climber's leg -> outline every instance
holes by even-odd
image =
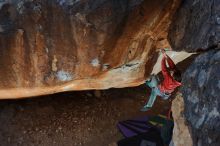
[[[160,94],[160,92],[157,86],[158,86],[159,82],[157,76],[155,75],[151,75],[150,79],[146,81],[146,85],[150,87],[151,89],[151,94],[148,101],[141,110],[142,111],[146,111],[150,109],[153,105],[155,101],[158,94],[159,92]]]
[[[156,90],[155,92],[155,88],[152,88],[151,94],[148,101],[141,110],[142,111],[146,111],[150,109],[150,107],[151,109],[156,99],[157,95]]]
[[[149,78],[146,82],[146,85],[150,87],[150,88],[154,88],[158,86],[159,82],[158,77],[157,79],[156,75],[151,75],[150,80]]]

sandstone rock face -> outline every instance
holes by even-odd
[[[196,58],[196,59],[183,75],[183,84],[182,93],[184,98],[185,110],[185,115],[187,120],[192,128],[192,132],[194,143],[194,145],[205,146],[209,145],[210,146],[216,146],[220,144],[220,103],[219,93],[220,93],[220,50],[214,50],[203,54]]]
[[[199,49],[201,49],[205,50],[208,48],[218,44],[220,39],[220,1],[218,0],[184,0],[181,5],[176,14],[171,27],[169,35],[169,39],[172,46],[176,50],[186,50],[189,52],[193,52]]]
[[[174,121],[175,125],[174,123],[173,137],[173,141],[175,146],[192,146],[193,144],[191,134],[189,130],[190,126],[189,128],[186,122],[184,114],[184,103],[183,98],[181,94],[182,93],[178,93],[172,103],[172,108]]]
[[[0,64],[1,68],[0,73],[0,98],[13,98],[39,95],[71,90],[104,89],[114,87],[122,87],[135,86],[141,84],[151,71],[154,63],[157,58],[156,48],[166,47],[170,47],[167,38],[168,28],[172,17],[179,5],[179,0],[80,0],[13,0],[4,0],[0,2]]]

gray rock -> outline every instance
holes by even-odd
[[[219,19],[220,13],[220,1],[218,0],[184,0],[180,6],[180,8],[177,12],[174,18],[171,26],[169,35],[169,39],[173,48],[176,50],[185,50],[191,52],[193,52],[199,49],[205,50],[208,48],[218,44],[220,37],[219,33],[220,17]]]
[[[200,55],[196,59],[186,71],[183,76],[183,86],[181,90],[184,98],[185,106],[185,115],[186,119],[189,123],[192,128],[192,132],[194,143],[194,145],[198,145],[205,146],[210,145],[216,146],[220,144],[220,93],[219,83],[220,81],[220,50],[212,50]]]

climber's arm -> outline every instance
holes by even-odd
[[[166,54],[166,58],[170,69],[176,69],[176,66],[172,59],[167,55]]]
[[[161,64],[162,73],[164,77],[168,75],[169,75],[169,74],[166,64],[166,56],[164,55],[162,59]]]

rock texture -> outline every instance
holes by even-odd
[[[183,84],[182,93],[184,98],[185,108],[185,115],[187,120],[192,128],[193,139],[194,141],[194,145],[203,146],[218,146],[220,143],[220,122],[219,124],[220,118],[220,100],[219,96],[220,90],[220,50],[213,50],[199,56],[186,71],[183,77]]]
[[[171,27],[169,35],[169,39],[172,46],[176,50],[186,50],[189,52],[193,52],[197,50],[201,49],[205,50],[218,44],[220,39],[220,1],[218,0],[184,0],[181,4],[181,5],[176,14]]]
[[[141,84],[151,71],[154,63],[157,58],[156,48],[169,47],[167,36],[168,29],[172,17],[179,5],[180,0],[76,0],[39,0],[4,0],[0,2],[0,64],[1,68],[0,73],[0,98],[12,98],[32,96],[57,92],[73,90],[104,89],[114,87],[122,87],[135,86]]]
[[[219,132],[220,125],[219,120],[220,122],[220,102],[219,98],[220,86],[220,54],[219,47],[220,37],[219,33],[220,29],[220,1],[216,0],[184,0],[180,5],[180,7],[175,15],[171,25],[168,37],[172,47],[175,50],[185,50],[189,52],[194,52],[199,51],[203,53],[196,58],[192,63],[183,76],[183,80],[182,93],[184,100],[184,112],[186,120],[189,124],[192,132],[193,145],[198,146],[220,146],[220,130]],[[177,139],[175,143],[178,143]]]
[[[193,144],[191,134],[189,128],[190,128],[186,123],[185,117],[184,114],[184,103],[183,98],[181,93],[177,93],[176,97],[175,98],[172,103],[172,107],[174,122],[173,138],[174,146],[192,146]]]

